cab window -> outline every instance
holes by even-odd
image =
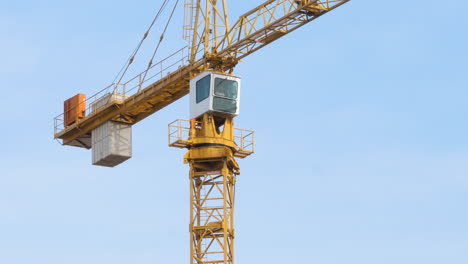
[[[238,93],[238,82],[236,81],[226,79],[222,78],[215,78],[214,88],[214,92],[215,96],[219,96],[221,97],[233,99],[237,99]]]
[[[197,81],[196,84],[196,102],[197,104],[206,99],[209,97],[210,89],[210,85],[211,75],[208,75],[203,78]]]

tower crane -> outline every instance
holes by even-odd
[[[234,75],[234,68],[242,59],[302,26],[346,3],[351,0],[268,0],[242,15],[230,25],[226,0],[185,0],[185,15],[184,36],[190,44],[155,64],[151,63],[146,70],[125,82],[121,79],[90,97],[80,94],[65,101],[63,113],[55,118],[54,138],[64,144],[93,150],[93,164],[111,167],[116,166],[131,157],[131,126],[190,93],[190,120],[177,120],[169,125],[169,146],[188,149],[183,161],[190,166],[190,264],[215,263],[234,264],[234,194],[236,178],[240,171],[236,158],[245,158],[254,152],[254,131],[235,129],[233,119],[239,114],[240,78]],[[132,64],[133,56],[127,64]]]

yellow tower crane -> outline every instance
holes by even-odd
[[[190,264],[219,263],[234,264],[234,187],[240,170],[235,158],[244,158],[253,153],[254,149],[253,131],[234,129],[233,120],[239,109],[240,78],[233,75],[233,69],[243,58],[313,20],[351,0],[268,0],[244,14],[233,24],[229,24],[226,0],[185,0],[185,14],[184,37],[189,39],[190,45],[177,51],[158,63],[151,63],[146,70],[126,82],[118,81],[88,98],[81,93],[65,102],[64,113],[55,118],[54,137],[64,144],[93,150],[93,164],[113,167],[131,157],[131,126],[175,101],[190,93],[190,120],[177,120],[169,125],[169,143],[170,147],[187,148],[184,160],[190,167],[190,198],[191,202],[190,221]]]

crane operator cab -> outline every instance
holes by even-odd
[[[210,113],[217,116],[228,117],[233,117],[239,115],[240,89],[240,78],[234,76],[210,72],[204,72],[194,78],[190,81],[190,119],[198,118],[205,113]]]

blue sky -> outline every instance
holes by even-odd
[[[236,120],[237,127],[256,130],[256,154],[240,162],[242,173],[238,178],[236,201],[236,263],[281,263],[352,264],[389,263],[468,264],[468,115],[467,100],[468,22],[466,1],[353,1],[246,58],[235,70],[243,82],[241,114]],[[188,167],[182,163],[184,151],[167,147],[167,124],[176,119],[188,117],[188,99],[184,98],[133,127],[133,159],[113,169],[92,166],[90,151],[61,146],[53,140],[53,117],[60,113],[63,100],[79,92],[90,94],[103,88],[111,82],[149,24],[161,1],[84,1],[77,3],[66,1],[21,1],[0,3],[0,77],[2,81],[0,175],[0,263],[16,264],[135,263],[187,263],[189,242],[188,225]],[[175,22],[162,52],[167,54],[176,48],[181,31]],[[237,1],[231,4],[233,18],[263,1]],[[180,8],[175,18],[179,23],[182,17]]]

